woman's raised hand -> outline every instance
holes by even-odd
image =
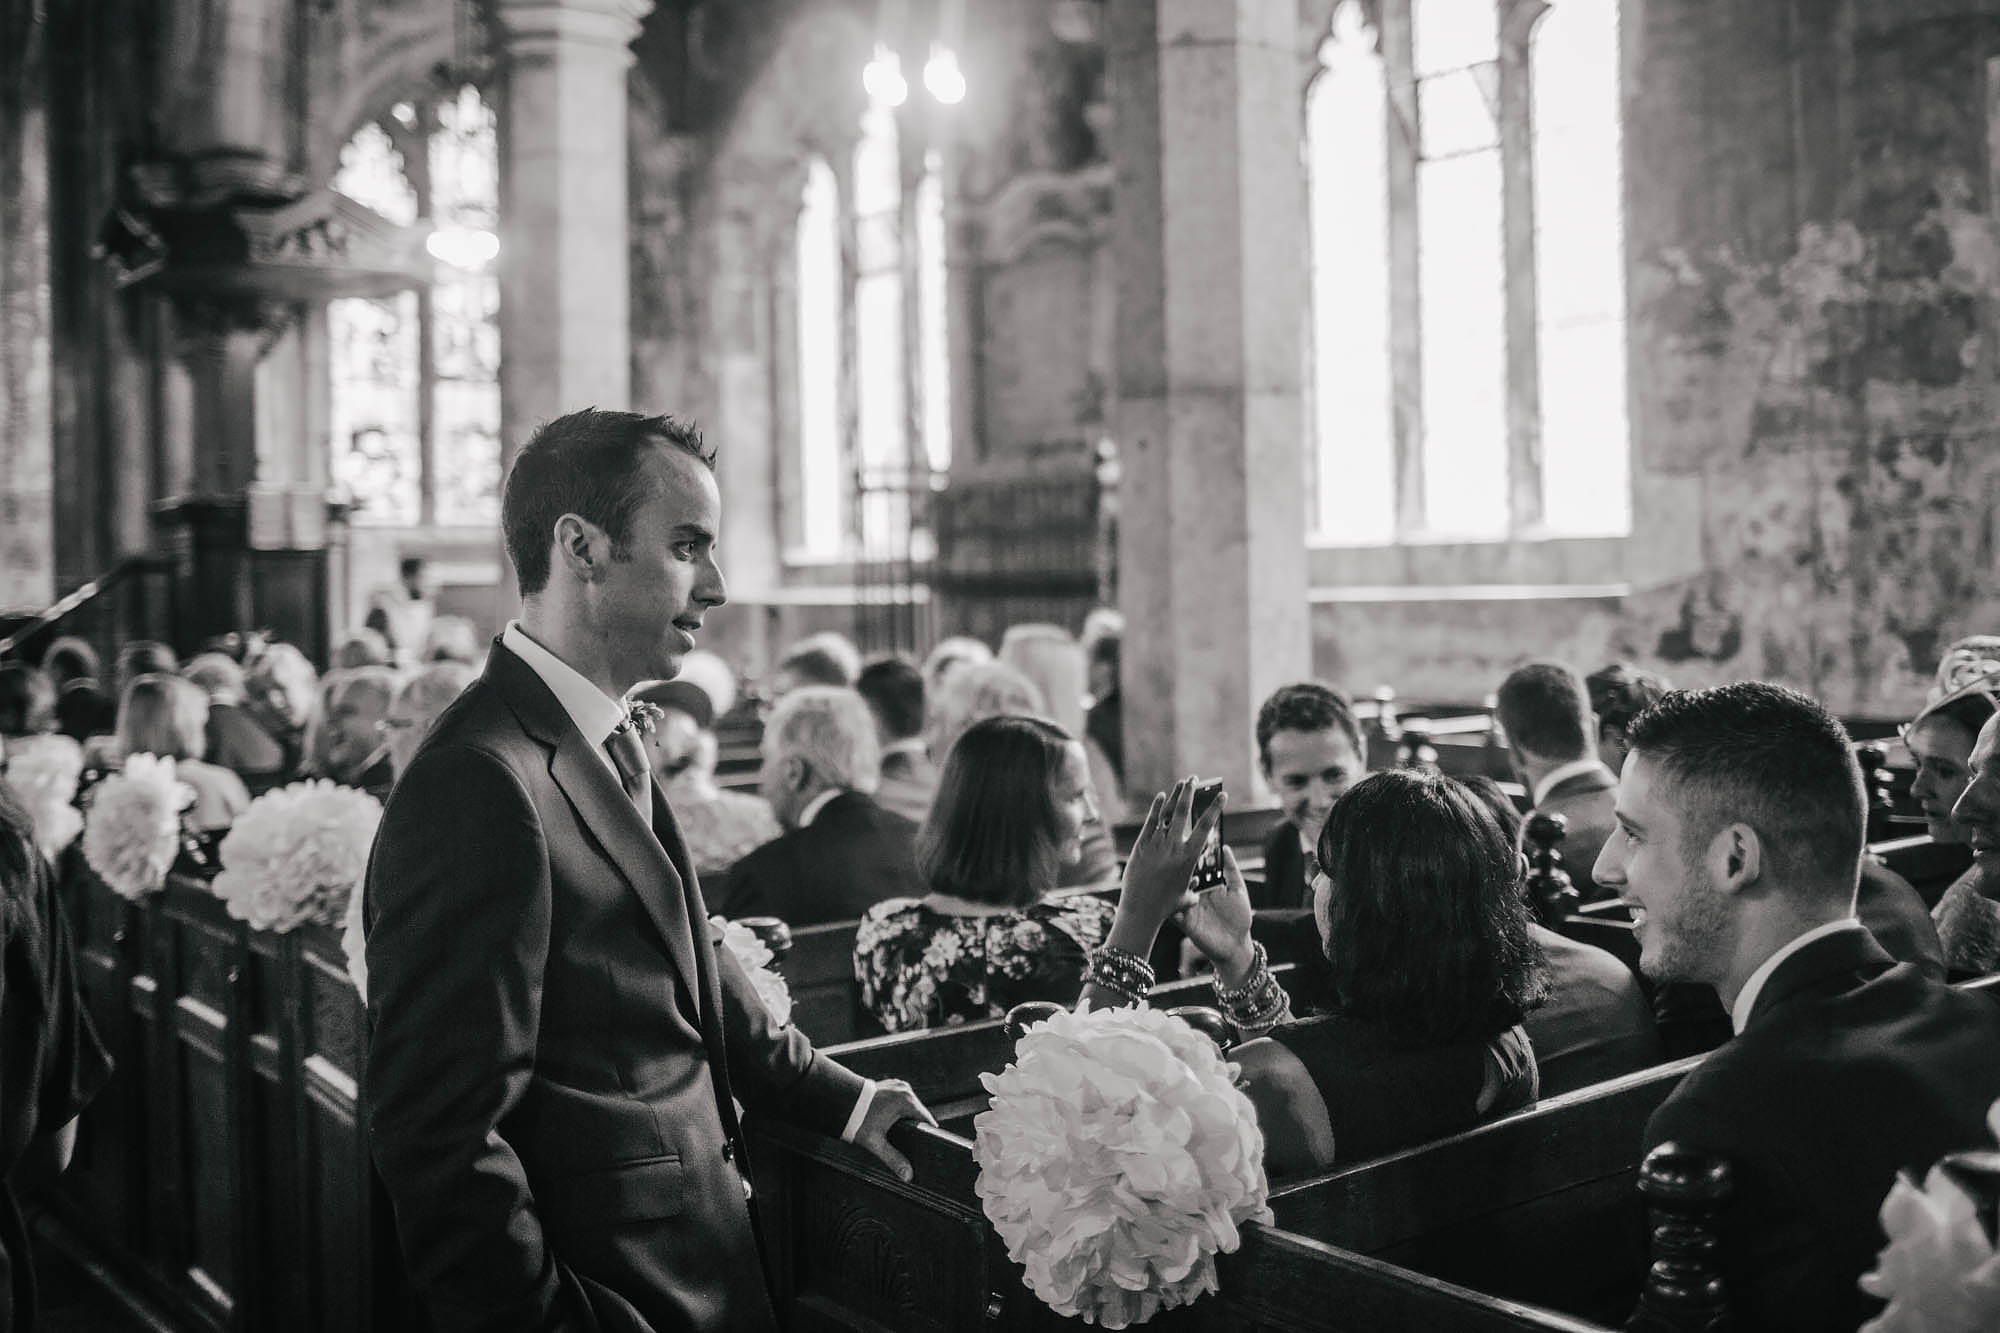
[[[1229,988],[1238,987],[1251,968],[1253,910],[1245,883],[1228,846],[1221,849],[1225,883],[1198,894],[1182,909],[1177,918],[1185,935],[1214,966],[1219,984]]]
[[[1220,820],[1224,799],[1219,796],[1198,818],[1191,814],[1197,779],[1190,776],[1177,782],[1171,792],[1154,796],[1127,861],[1121,886],[1119,910],[1154,933],[1165,920],[1195,901],[1188,886],[1201,851]]]

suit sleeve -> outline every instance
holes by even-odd
[[[722,880],[719,891],[708,905],[709,911],[733,920],[748,916],[771,915],[761,883],[760,868],[769,857],[761,847],[739,859]]]
[[[725,1046],[735,1093],[747,1108],[768,1112],[838,1137],[864,1086],[862,1078],[814,1049],[809,1039],[794,1026],[777,1024],[755,992],[754,985],[733,954],[711,930],[711,943],[718,960],[717,977],[722,995]]]
[[[500,1129],[528,1086],[535,1058],[542,980],[552,923],[548,858],[536,812],[518,778],[495,756],[467,748],[440,748],[421,753],[392,796],[373,850],[366,883],[367,963],[370,981],[369,1120],[372,1151],[392,1201],[410,1275],[439,1330],[594,1328],[586,1303],[565,1278],[547,1244],[520,1160]]]

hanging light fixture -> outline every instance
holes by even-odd
[[[942,105],[957,105],[966,96],[967,86],[954,51],[946,45],[937,43],[932,46],[930,55],[924,69],[925,86],[936,100]]]
[[[875,46],[873,56],[864,69],[862,76],[863,85],[872,102],[879,106],[899,107],[907,100],[908,86],[902,73],[899,55],[879,41]]]

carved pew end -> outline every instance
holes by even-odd
[[[1649,1204],[1652,1259],[1636,1310],[1626,1325],[1628,1333],[1723,1333],[1734,1328],[1720,1266],[1720,1242],[1716,1230],[1717,1219],[1733,1188],[1731,1165],[1719,1156],[1667,1142],[1650,1151],[1640,1169],[1638,1188]]]

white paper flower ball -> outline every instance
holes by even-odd
[[[721,932],[722,941],[747,973],[759,998],[776,1023],[782,1026],[790,1021],[792,1001],[787,982],[772,966],[775,955],[756,933],[744,925],[713,915],[709,923]]]
[[[218,849],[223,868],[211,888],[225,902],[230,915],[258,929],[283,933],[309,921],[336,926],[343,922],[350,896],[362,878],[382,809],[380,803],[367,793],[323,779],[294,783],[259,797],[237,818]]]
[[[105,778],[93,791],[82,834],[86,862],[116,892],[127,899],[137,899],[160,890],[180,848],[180,812],[193,802],[193,791],[176,777],[175,760],[142,753],[128,756],[121,771]]]
[[[1263,1139],[1249,1100],[1235,1084],[1236,1067],[1224,1061],[1211,1042],[1179,1019],[1147,1008],[1114,1008],[1081,1013],[1061,1012],[1029,1029],[1003,1073],[982,1075],[992,1106],[975,1119],[978,1190],[988,1217],[1033,1291],[1058,1313],[1116,1329],[1136,1324],[1215,1289],[1214,1255],[1238,1249],[1242,1223],[1270,1220]]]
[[[54,860],[83,830],[83,817],[74,804],[83,764],[82,747],[72,738],[57,734],[19,737],[6,742],[6,781],[34,821],[38,846],[46,857]]]

